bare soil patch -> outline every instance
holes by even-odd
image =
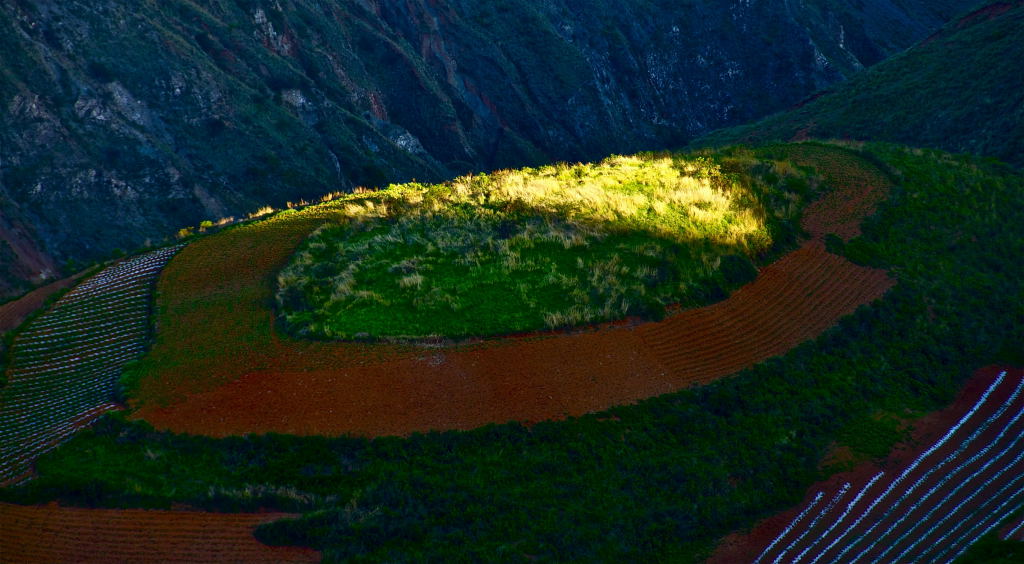
[[[881,296],[894,283],[882,271],[859,267],[825,251],[821,243],[812,242],[767,268],[758,279],[736,292],[730,299],[708,307],[686,311],[663,322],[548,337],[527,337],[454,348],[421,348],[394,354],[397,358],[362,365],[336,352],[319,358],[318,367],[293,354],[279,357],[274,366],[250,372],[237,380],[166,407],[146,407],[136,414],[160,429],[216,436],[268,431],[307,435],[352,433],[371,436],[443,429],[469,429],[489,423],[513,420],[529,422],[583,414],[715,380],[787,350],[827,329],[840,317]]]
[[[703,384],[787,351],[802,342],[820,334],[844,315],[884,294],[894,283],[883,271],[859,267],[840,257],[827,253],[820,242],[812,241],[764,269],[756,280],[735,292],[729,299],[708,307],[685,311],[662,322],[643,326],[638,331],[649,348],[671,372],[680,376],[687,384]]]
[[[814,166],[835,189],[809,205],[805,210],[802,220],[802,226],[815,240],[829,234],[836,234],[846,242],[860,234],[863,220],[873,214],[877,207],[885,198],[892,182],[881,170],[846,151],[828,150],[818,145],[798,144],[787,146],[786,156],[798,164]]]
[[[318,562],[321,556],[315,550],[293,547],[269,547],[256,540],[251,533],[259,524],[290,516],[286,514],[225,514],[189,511],[84,509],[63,507],[53,504],[42,506],[22,506],[0,503],[0,544],[3,562],[11,563],[64,562],[99,563],[130,562],[202,563],[227,562],[267,563]]]

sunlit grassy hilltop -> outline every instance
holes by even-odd
[[[752,262],[793,241],[799,212],[817,182],[787,162],[755,158],[751,153],[735,152],[703,156],[656,154],[611,157],[597,164],[556,165],[467,176],[439,185],[405,184],[327,204],[343,209],[342,220],[326,224],[310,237],[279,277],[278,302],[290,327],[300,334],[321,337],[406,337],[479,335],[569,326],[632,315],[661,316],[669,303],[692,305],[713,301],[757,275]]]

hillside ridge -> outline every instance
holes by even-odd
[[[792,104],[810,92],[843,79],[926,36],[947,19],[974,4],[973,0],[871,0],[853,8],[839,1],[676,2],[640,0],[592,3],[585,12],[568,0],[518,2],[454,0],[394,2],[351,0],[326,4],[305,0],[174,0],[140,5],[122,0],[16,1],[0,6],[0,202],[5,222],[21,226],[24,237],[0,245],[0,296],[13,294],[72,260],[87,262],[162,239],[182,227],[363,185],[372,186],[412,179],[441,180],[466,172],[563,160],[592,160],[609,154],[677,146],[710,129],[749,120]]]
[[[816,138],[835,138],[890,142],[980,155],[999,159],[1019,168],[1024,165],[1024,70],[1024,1],[988,3],[958,19],[905,52],[884,61],[847,81],[813,94],[790,109],[752,123],[707,133],[690,144],[694,147]]]

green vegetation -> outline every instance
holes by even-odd
[[[851,138],[902,143],[991,156],[1024,168],[1024,111],[1018,93],[1024,91],[1024,74],[1019,61],[1024,60],[1024,6],[996,5],[993,20],[984,11],[980,17],[952,22],[938,35],[857,75],[802,106],[751,124],[712,133],[694,142],[694,146],[758,142],[799,138]]]
[[[1001,540],[995,531],[984,536],[959,558],[955,560],[954,564],[1018,564],[1024,561],[1024,542],[1008,540]]]
[[[809,484],[822,477],[817,467],[824,452],[849,426],[880,411],[931,410],[949,403],[966,377],[979,366],[1020,357],[1024,333],[1024,264],[1011,258],[1024,255],[1024,179],[1006,168],[974,159],[884,145],[868,145],[866,157],[886,164],[898,186],[862,235],[846,246],[865,262],[887,268],[900,282],[881,302],[862,308],[818,339],[729,379],[583,417],[534,425],[494,425],[468,432],[432,433],[381,439],[251,436],[219,440],[155,432],[141,424],[110,418],[38,462],[39,477],[20,488],[0,490],[0,498],[24,502],[58,499],[80,505],[168,507],[175,502],[229,511],[270,507],[304,512],[300,519],[264,526],[257,536],[270,542],[307,544],[324,550],[327,561],[557,560],[562,561],[698,561],[720,536],[798,502]],[[816,145],[765,147],[765,152],[800,162],[828,152]]]
[[[880,413],[858,419],[852,421],[839,432],[837,439],[840,445],[848,447],[856,457],[879,460],[888,456],[896,444],[907,439],[909,435],[909,431],[900,419],[890,414]]]
[[[795,242],[800,209],[818,183],[788,162],[759,159],[749,152],[733,152],[699,157],[666,154],[611,157],[598,164],[559,165],[462,177],[442,185],[400,184],[374,194],[323,204],[343,210],[339,220],[317,230],[278,277],[277,300],[290,330],[298,335],[321,337],[404,337],[484,335],[591,323],[636,315],[660,318],[669,304],[693,306],[724,298],[730,290],[754,278],[757,272],[751,262],[776,253]]]

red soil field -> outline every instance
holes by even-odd
[[[266,563],[319,562],[319,552],[307,548],[266,546],[256,540],[251,533],[257,525],[291,515],[279,514],[224,514],[189,511],[84,509],[61,507],[54,504],[43,506],[22,506],[0,503],[0,560],[8,564],[52,562],[107,563],[134,562],[189,563],[226,562]]]
[[[971,420],[944,445],[923,460],[923,464],[906,479],[903,487],[898,487],[846,540],[878,521],[882,525],[873,532],[875,538],[899,517],[907,517],[904,524],[894,529],[897,534],[916,524],[924,522],[924,517],[941,495],[942,489],[914,512],[898,511],[886,518],[878,515],[898,498],[904,487],[930,468],[933,462],[954,452],[962,439],[999,408],[1000,404],[1010,398],[1015,386],[1024,378],[1024,369],[1018,367],[990,366],[978,370],[966,384],[952,405],[942,410],[913,421],[910,439],[898,445],[884,461],[866,462],[849,471],[837,474],[811,486],[801,504],[763,520],[748,531],[733,533],[722,540],[707,564],[729,564],[737,562],[752,562],[813,502],[818,491],[825,494],[814,511],[809,512],[788,537],[784,537],[761,561],[770,563],[781,549],[796,539],[818,512],[847,482],[853,486],[834,508],[830,519],[824,519],[801,541],[794,544],[781,561],[790,562],[810,544],[818,541],[817,549],[804,557],[807,562],[817,557],[826,562],[836,558],[845,542],[822,554],[818,554],[832,536],[819,541],[825,530],[861,489],[880,472],[885,472],[836,531],[855,521],[875,497],[882,493],[893,479],[938,441],[969,411],[1002,371],[1006,371],[1006,377]],[[1018,422],[1012,426],[993,425],[981,434],[962,460],[990,441],[1001,430],[1006,428],[1009,440],[1020,434],[1022,425]],[[909,505],[938,483],[955,466],[955,462],[942,468],[921,485],[904,505]],[[1008,470],[1003,478],[992,483],[970,507],[981,503],[986,493],[990,494],[1020,474]],[[1019,396],[1016,401],[996,423],[1003,421],[1020,412],[1022,400]],[[870,538],[842,557],[841,561],[853,561]],[[938,512],[915,532],[920,534],[945,513]],[[969,487],[952,498],[951,506],[974,492]],[[954,483],[963,480],[976,467],[971,467],[959,474]],[[979,465],[992,458],[994,450],[975,463]],[[899,550],[886,554],[883,559],[890,562]],[[889,542],[875,550],[887,549]],[[916,556],[911,552],[906,558]]]
[[[269,432],[301,434],[402,435],[417,431],[463,429],[512,420],[527,422],[579,415],[713,381],[781,353],[818,335],[859,306],[879,298],[895,283],[882,271],[858,266],[826,252],[820,238],[828,232],[849,238],[857,234],[860,222],[884,196],[890,184],[881,171],[845,150],[818,146],[787,148],[787,158],[818,166],[836,189],[805,210],[804,227],[814,238],[762,271],[757,279],[718,304],[679,313],[662,322],[579,331],[570,334],[521,336],[441,347],[378,344],[302,342],[276,332],[268,305],[274,275],[305,235],[325,220],[303,217],[264,226],[260,237],[238,230],[198,241],[183,250],[169,265],[158,286],[166,312],[149,360],[156,374],[141,383],[134,416],[164,430],[213,436]]]
[[[0,333],[6,332],[16,328],[32,313],[42,307],[48,297],[58,291],[69,287],[85,273],[84,271],[71,276],[48,284],[35,289],[21,297],[0,306]]]
[[[800,165],[814,166],[827,182],[834,186],[834,191],[811,203],[805,210],[802,220],[802,226],[815,240],[833,232],[846,242],[859,235],[861,222],[873,213],[879,203],[885,199],[892,181],[874,165],[863,161],[844,151],[823,151],[820,145],[793,144],[786,147],[786,157]]]
[[[684,312],[664,322],[578,334],[516,339],[481,346],[450,349],[424,349],[379,363],[300,370],[283,361],[280,366],[248,373],[240,379],[168,407],[145,408],[138,414],[158,428],[188,433],[218,436],[265,431],[310,435],[351,433],[370,436],[436,429],[469,429],[489,423],[516,420],[529,422],[591,412],[680,389],[685,386],[706,383],[783,352],[827,329],[841,316],[882,295],[893,283],[883,272],[859,267],[825,252],[821,243],[810,243],[764,270],[755,282],[737,291],[729,300],[707,307]]]

